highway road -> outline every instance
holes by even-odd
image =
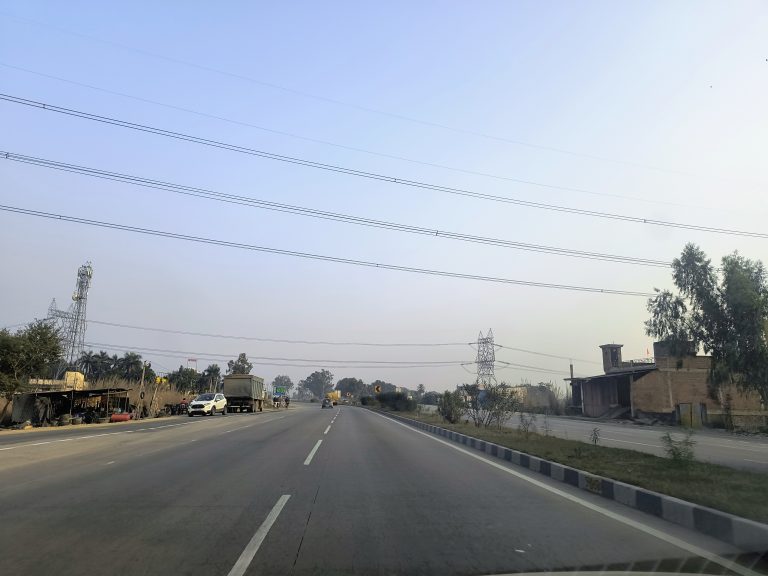
[[[593,428],[599,427],[600,445],[631,449],[663,456],[664,452],[660,437],[668,431],[675,437],[681,437],[685,434],[682,429],[666,426],[643,426],[630,423],[608,422],[593,422],[562,417],[548,417],[548,422],[552,435],[588,442]],[[698,460],[744,469],[748,469],[768,473],[768,439],[764,436],[740,436],[717,430],[700,429],[694,433],[695,444],[694,451]],[[543,431],[545,420],[543,416],[539,415],[536,422],[539,432]],[[518,420],[514,418],[510,425],[517,426]]]
[[[656,569],[723,572],[726,566],[743,576],[751,573],[730,563],[737,550],[720,542],[484,456],[363,409],[347,407],[330,410],[299,404],[286,411],[196,418],[173,418],[130,424],[0,435],[0,573],[18,575],[76,575],[87,574],[236,576],[274,574],[417,574],[474,575],[509,572],[584,569]]]
[[[592,430],[599,427],[600,445],[628,449],[664,456],[664,450],[660,438],[668,431],[676,438],[684,437],[684,430],[678,427],[637,425],[629,421],[601,421],[552,416],[546,418],[541,414],[537,414],[535,424],[537,432],[543,433],[548,424],[550,434],[561,438],[589,442]],[[699,460],[732,467],[768,473],[768,438],[764,435],[747,436],[732,434],[721,430],[699,429],[694,434],[695,448],[695,456]],[[515,414],[505,425],[516,429],[519,425],[519,415]],[[423,406],[424,411],[435,412],[437,407]]]

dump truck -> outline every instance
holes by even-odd
[[[263,404],[265,397],[264,380],[260,377],[248,374],[225,375],[223,382],[223,393],[227,401],[227,412],[253,412],[257,409],[263,412]]]
[[[325,394],[325,398],[331,400],[333,404],[333,405],[337,405],[341,398],[341,392],[337,390],[335,391],[329,392]]]

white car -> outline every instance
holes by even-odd
[[[217,413],[226,414],[227,402],[223,394],[219,393],[206,393],[197,396],[189,405],[188,414],[191,417],[196,414],[207,415],[211,416]]]

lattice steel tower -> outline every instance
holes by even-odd
[[[93,273],[90,260],[78,269],[76,285],[72,297],[72,303],[66,311],[57,309],[55,297],[49,306],[48,319],[54,322],[59,330],[66,364],[71,366],[79,359],[83,352],[86,327],[86,316],[87,296]]]
[[[477,382],[480,388],[483,389],[496,382],[494,374],[495,356],[495,350],[494,337],[491,329],[490,329],[485,337],[480,331],[477,342],[477,354],[476,358],[477,374]]]

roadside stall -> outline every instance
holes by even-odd
[[[13,400],[12,422],[17,424],[29,421],[36,426],[50,426],[85,423],[105,423],[110,421],[110,417],[115,414],[126,414],[130,412],[128,393],[130,389],[122,388],[101,388],[103,389],[46,391],[15,394]]]

